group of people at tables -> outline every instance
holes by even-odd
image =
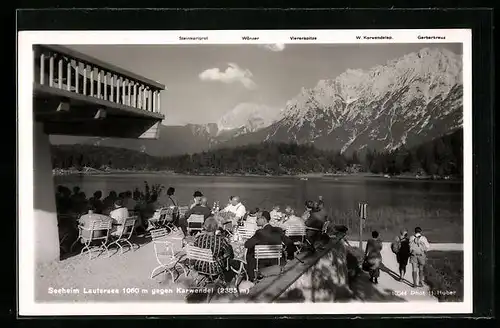
[[[147,204],[140,199],[144,197],[138,189],[133,191],[129,190],[119,193],[113,190],[109,191],[108,195],[104,197],[103,193],[99,190],[95,191],[91,197],[87,199],[87,195],[77,186],[75,186],[71,189],[61,185],[57,187],[57,191],[55,196],[56,200],[57,214],[64,214],[77,215],[86,213],[92,207],[95,213],[104,214],[109,214],[114,208],[115,201],[120,199],[129,210],[137,210],[138,207],[142,207]]]
[[[327,216],[321,196],[318,202],[309,201],[305,202],[305,210],[303,216],[297,216],[291,206],[287,206],[284,212],[280,212],[280,208],[276,206],[270,211],[255,209],[248,211],[241,201],[239,196],[231,196],[228,205],[222,209],[215,203],[213,208],[209,207],[208,200],[199,190],[193,194],[193,201],[188,210],[182,215],[172,215],[172,223],[181,229],[186,239],[191,239],[190,244],[197,247],[211,250],[214,257],[215,263],[199,261],[194,263],[196,270],[214,275],[223,270],[225,274],[235,270],[241,265],[241,261],[235,256],[236,248],[241,245],[246,249],[245,268],[250,282],[262,277],[255,276],[256,261],[255,256],[255,245],[284,245],[285,258],[293,259],[297,249],[294,237],[288,237],[285,232],[290,225],[303,225],[306,229],[306,239],[311,248],[320,235]],[[188,224],[191,228],[193,223],[188,223],[189,217],[193,215],[203,215],[204,221],[201,226],[202,232],[195,231],[194,239],[189,233]],[[239,226],[254,226],[254,234],[248,239],[238,242],[231,237],[237,234]],[[275,260],[259,260],[259,269],[277,264]],[[175,198],[171,197],[171,201],[168,206],[173,207],[177,206]]]
[[[121,234],[123,230],[123,225],[126,219],[135,216],[136,219],[134,228],[139,232],[146,229],[143,218],[152,214],[159,205],[157,201],[158,195],[151,195],[150,201],[143,201],[143,196],[137,189],[133,192],[129,191],[118,193],[112,190],[105,198],[100,190],[94,192],[92,197],[87,199],[86,194],[77,186],[73,187],[72,191],[68,188],[64,186],[58,186],[56,194],[56,204],[58,215],[58,224],[61,232],[60,235],[67,233],[77,233],[77,227],[84,228],[83,231],[89,230],[94,222],[98,220],[107,221],[111,221],[112,227],[110,232],[112,236],[117,236]],[[94,238],[101,234],[96,232]]]
[[[292,206],[287,206],[282,213],[277,205],[271,211],[263,210],[257,208],[248,211],[242,202],[239,196],[231,196],[228,205],[221,209],[217,203],[211,208],[207,199],[200,190],[194,192],[192,201],[185,213],[178,212],[179,203],[175,195],[175,188],[171,187],[164,192],[151,195],[148,202],[141,202],[138,194],[129,191],[118,194],[112,190],[106,198],[102,199],[102,192],[96,191],[89,200],[76,186],[72,194],[65,188],[59,188],[56,197],[58,204],[58,209],[63,205],[67,209],[78,205],[83,207],[75,210],[82,211],[84,204],[87,210],[86,214],[79,216],[78,225],[83,228],[89,228],[95,220],[109,220],[113,223],[110,234],[116,236],[122,233],[125,220],[133,216],[136,218],[134,229],[138,234],[153,229],[150,219],[154,217],[155,212],[164,208],[175,208],[170,223],[179,228],[186,238],[191,238],[193,245],[200,248],[211,249],[216,262],[199,269],[204,272],[215,272],[222,269],[228,271],[232,271],[226,264],[235,267],[239,266],[241,262],[236,260],[230,236],[242,225],[251,225],[255,227],[255,232],[253,236],[245,241],[243,245],[246,250],[246,261],[245,267],[249,278],[252,282],[257,278],[254,271],[256,264],[254,249],[256,245],[283,245],[286,258],[293,258],[296,250],[293,237],[286,236],[285,232],[288,226],[295,225],[303,225],[307,228],[305,237],[309,245],[313,245],[320,235],[327,216],[321,196],[316,202],[310,200],[305,202],[305,211],[301,216],[297,216]],[[192,214],[203,215],[204,221],[200,227],[202,231],[194,236],[188,236],[188,219]],[[275,265],[275,261],[259,260],[259,267]]]

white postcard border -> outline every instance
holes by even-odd
[[[18,271],[19,301],[19,315],[112,315],[116,314],[139,315],[150,315],[257,314],[312,314],[316,315],[333,314],[411,314],[472,313],[472,236],[473,230],[472,215],[472,65],[471,30],[461,29],[434,29],[430,30],[305,30],[183,31],[23,31],[18,33],[18,162],[19,194],[18,245],[19,263]],[[463,90],[464,168],[464,301],[455,303],[425,303],[421,302],[401,303],[363,303],[363,307],[356,303],[323,303],[305,304],[301,303],[273,304],[185,304],[160,302],[122,303],[36,303],[34,299],[35,295],[34,277],[35,267],[34,248],[33,165],[33,116],[32,112],[33,100],[33,54],[32,45],[37,44],[109,44],[300,44],[332,43],[341,44],[357,43],[361,44],[380,43],[463,43]],[[242,40],[243,36],[258,37],[258,40]]]

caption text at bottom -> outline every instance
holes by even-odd
[[[173,288],[154,288],[150,289],[146,288],[104,288],[58,288],[48,287],[48,294],[55,295],[74,295],[83,294],[106,295],[140,295],[149,294],[154,295],[183,294],[234,294],[238,294],[238,289],[229,287],[205,288],[185,288],[181,287]],[[250,290],[246,289],[240,289],[239,294],[248,294]]]

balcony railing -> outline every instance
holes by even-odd
[[[112,103],[161,114],[160,92],[165,89],[164,85],[133,73],[64,47],[49,45],[38,45],[34,47],[35,61],[35,85],[46,86],[89,97],[93,97]]]

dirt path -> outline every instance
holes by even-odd
[[[383,268],[380,273],[379,284],[373,286],[382,294],[389,296],[396,296],[402,300],[400,301],[423,302],[438,302],[438,299],[429,293],[429,287],[425,285],[417,288],[412,287],[412,271],[411,264],[408,264],[407,271],[403,281],[395,280],[399,275],[399,267],[394,254],[391,250],[390,243],[388,242],[383,242],[382,257]],[[431,244],[431,250],[440,251],[458,251],[463,250],[463,244],[442,244]],[[363,275],[358,278],[362,281],[355,282],[353,288],[356,289],[358,285],[365,284],[366,275]],[[359,242],[355,241],[349,241],[350,246],[359,247]],[[380,301],[376,300],[365,299],[362,301]],[[363,250],[365,247],[367,242],[363,242]],[[391,297],[386,298],[391,300]]]

